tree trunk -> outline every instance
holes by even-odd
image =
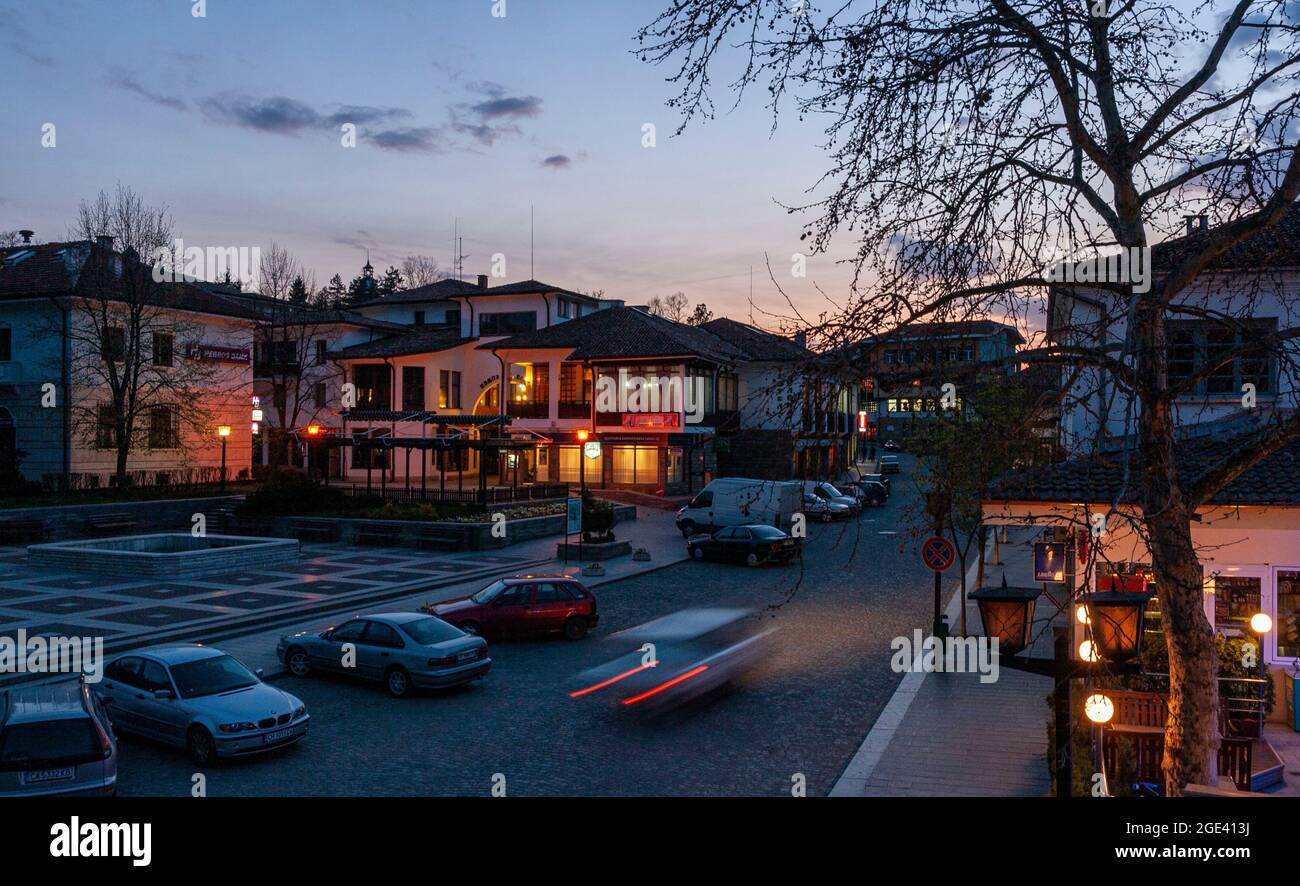
[[[1212,628],[1205,615],[1202,569],[1192,546],[1190,523],[1181,513],[1147,514],[1146,523],[1162,615],[1162,625],[1168,649],[1170,681],[1169,716],[1166,728],[1163,764],[1168,796],[1178,796],[1187,783],[1209,784],[1217,774],[1217,755],[1220,742],[1218,723],[1218,663]]]
[[[115,484],[120,489],[125,489],[127,482],[127,474],[129,450],[129,441],[127,442],[119,442],[117,446],[116,453]],[[126,432],[121,430],[119,440],[126,436]]]

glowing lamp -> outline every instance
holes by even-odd
[[[1260,612],[1253,615],[1250,620],[1250,627],[1253,632],[1258,635],[1262,635],[1271,631],[1272,627],[1272,618],[1264,612]]]
[[[1105,694],[1095,693],[1086,699],[1084,705],[1085,713],[1089,720],[1096,724],[1104,724],[1110,721],[1114,714],[1114,704]]]
[[[307,434],[310,436],[318,436],[321,432],[321,427],[316,424],[312,424],[307,427]]]
[[[1084,601],[1092,627],[1092,636],[1098,655],[1114,662],[1123,662],[1139,655],[1145,626],[1145,608],[1149,598],[1145,592],[1137,593],[1111,590],[1088,595]]]
[[[970,594],[969,598],[977,601],[985,635],[991,639],[997,638],[1000,652],[1013,655],[1028,647],[1032,639],[1033,615],[1036,601],[1043,591],[1039,588],[1008,587],[1004,575],[1001,587],[983,588]]]
[[[1078,647],[1078,655],[1081,660],[1088,662],[1096,662],[1100,660],[1100,657],[1093,642],[1089,640],[1084,640]]]
[[[585,430],[578,430],[576,433],[576,437],[579,442],[583,442],[587,441],[589,436],[589,432]]]
[[[1090,618],[1085,605],[1081,604],[1076,607],[1075,616],[1079,624],[1090,624]]]
[[[231,436],[232,430],[231,426],[225,425],[217,426],[217,435],[224,438]]]

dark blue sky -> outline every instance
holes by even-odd
[[[0,190],[0,229],[33,228],[43,241],[64,237],[80,200],[121,182],[170,209],[188,245],[285,245],[315,271],[318,286],[336,272],[350,279],[364,262],[366,247],[380,269],[410,253],[432,254],[449,267],[453,218],[462,219],[467,274],[487,272],[491,254],[505,253],[509,280],[528,277],[529,205],[536,206],[536,277],[637,302],[678,290],[738,319],[747,319],[750,265],[759,306],[782,307],[762,265],[767,251],[788,289],[814,312],[824,309],[813,283],[839,297],[850,275],[826,257],[811,259],[807,280],[790,279],[790,255],[799,249],[799,222],[774,202],[800,203],[825,166],[819,127],[786,119],[774,137],[758,94],[737,111],[672,139],[678,118],[663,102],[673,94],[664,70],[642,64],[631,54],[636,28],[651,19],[664,0],[507,0],[505,18],[493,18],[491,0],[206,0],[206,18],[193,18],[191,0],[0,2],[0,57],[7,101],[0,143],[6,180]],[[356,123],[358,146],[341,146],[341,123]],[[41,126],[57,126],[57,148],[41,147]],[[658,147],[642,148],[642,126],[657,125]]]

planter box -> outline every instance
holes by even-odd
[[[600,561],[632,554],[632,547],[630,541],[615,541],[610,543],[596,544],[584,542],[581,546],[576,543],[561,542],[557,544],[557,559],[579,560],[580,551],[582,561]]]

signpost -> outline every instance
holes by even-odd
[[[942,613],[941,590],[941,574],[952,566],[956,558],[956,549],[952,542],[942,536],[936,535],[926,539],[921,548],[921,558],[924,565],[934,572],[934,606],[933,633],[936,638],[947,637],[948,630],[944,615]]]
[[[582,510],[583,500],[570,498],[566,502],[566,530],[565,561],[567,565],[568,556],[568,538],[574,534],[582,532]]]

